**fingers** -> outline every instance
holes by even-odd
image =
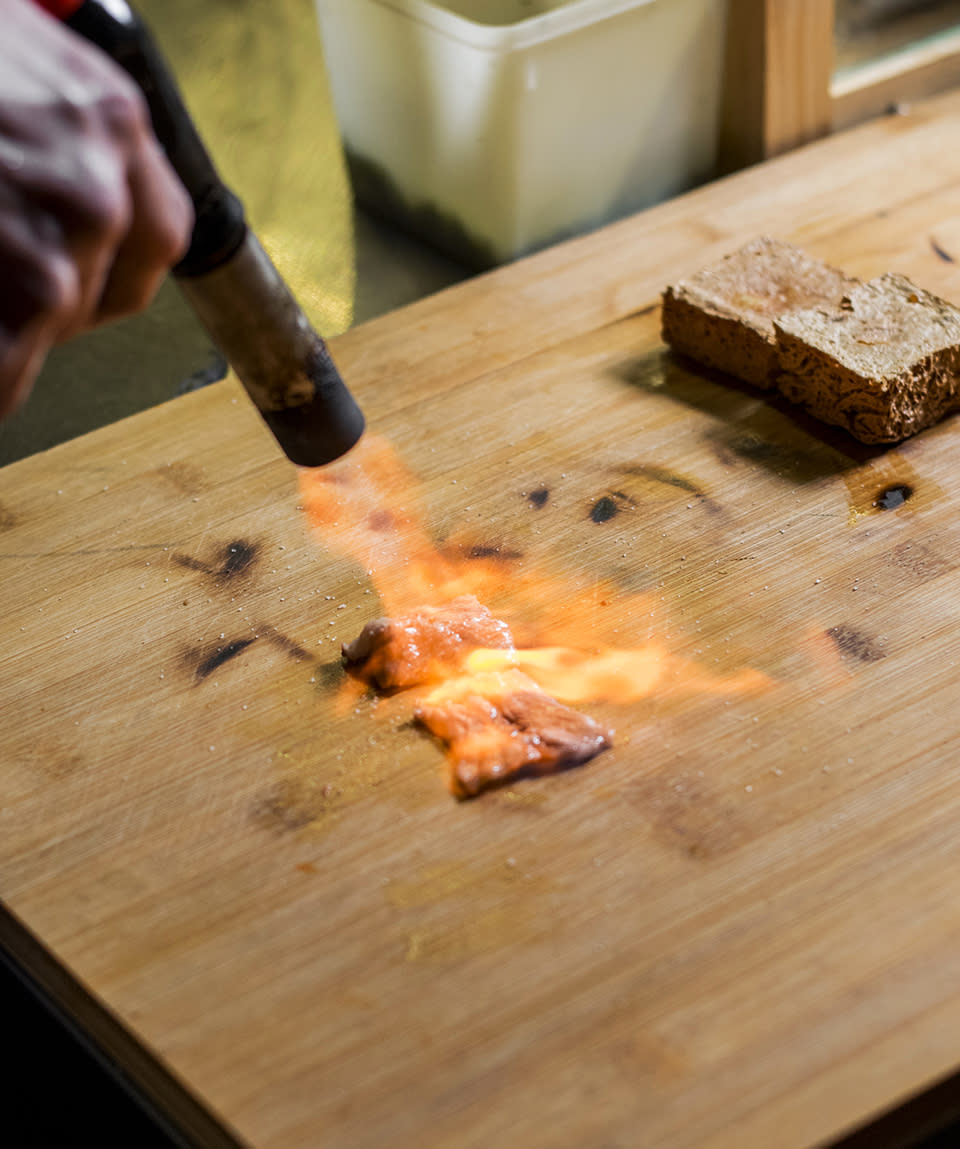
[[[0,188],[0,261],[4,273],[0,278],[0,418],[4,418],[17,408],[29,392],[46,355],[79,306],[80,285],[75,264],[56,242],[60,231],[45,214],[27,211]]]
[[[58,207],[80,283],[80,297],[73,315],[57,336],[61,341],[88,327],[142,310],[149,304],[167,272],[188,247],[193,221],[193,209],[189,198],[154,137],[144,101],[124,76],[117,76],[117,89],[96,106],[99,132],[88,131],[90,143],[78,158],[85,171],[74,173]]]
[[[140,134],[130,156],[130,165],[126,174],[130,208],[130,222],[118,246],[92,317],[92,322],[101,322],[139,311],[149,304],[170,267],[177,262],[188,248],[193,222],[193,210],[189,197],[152,136],[145,132]]]
[[[145,100],[130,78],[101,52],[24,0],[0,0],[0,231],[0,417],[12,410],[28,391],[50,345],[99,322],[142,309],[153,296],[165,274],[187,248],[193,219],[191,203],[153,136]]]
[[[0,335],[0,383],[4,384],[0,389],[0,419],[5,419],[19,408],[28,396],[50,350],[53,342],[49,334],[38,330],[23,331],[17,340],[9,340]]]
[[[123,150],[107,133],[88,130],[81,148],[33,153],[29,170],[21,174],[20,189],[23,212],[37,234],[37,249],[47,260],[65,256],[72,265],[77,287],[70,300],[57,309],[60,322],[56,337],[62,341],[93,324],[117,252],[133,223],[133,204],[127,181],[127,159]]]

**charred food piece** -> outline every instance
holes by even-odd
[[[662,337],[673,349],[709,367],[719,369],[756,386],[768,389],[775,385],[778,366],[774,319],[789,312],[816,306],[835,307],[859,282],[788,244],[770,238],[759,238],[686,280],[667,288],[662,297]]]
[[[342,647],[343,656],[351,673],[381,690],[396,690],[442,679],[456,673],[467,654],[477,648],[508,649],[513,647],[513,640],[507,624],[497,619],[474,596],[464,595],[438,607],[424,606],[401,618],[380,618],[367,623],[354,641]]]
[[[441,685],[416,707],[415,718],[448,747],[451,791],[459,798],[473,797],[481,791],[525,776],[546,774],[585,763],[611,745],[611,735],[594,720],[558,702],[520,671],[511,670],[453,679]]]
[[[901,275],[887,274],[852,289],[839,305],[794,312],[776,320],[780,370],[778,390],[822,421],[845,428],[858,440],[870,444],[900,441],[928,427],[960,406],[960,309],[919,288]]]

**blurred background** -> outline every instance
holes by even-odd
[[[836,0],[836,26],[837,68],[844,69],[912,46],[929,37],[960,27],[960,0]]]

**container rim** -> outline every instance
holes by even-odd
[[[501,52],[518,50],[553,39],[591,24],[627,11],[651,6],[660,0],[573,0],[559,8],[533,15],[507,25],[482,24],[459,15],[443,6],[443,0],[367,0],[372,3],[395,11],[476,49]],[[317,0],[321,4],[330,0]]]

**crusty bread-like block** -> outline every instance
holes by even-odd
[[[858,281],[786,243],[764,237],[751,242],[687,280],[667,288],[662,297],[662,337],[675,350],[703,364],[721,370],[762,388],[773,388],[779,371],[773,319],[787,312],[819,305],[838,305]]]
[[[781,375],[776,384],[781,392],[824,422],[845,428],[860,441],[870,444],[900,441],[930,426],[960,406],[960,310],[898,275],[888,274],[853,288],[838,307],[816,307],[782,316],[775,322]]]

